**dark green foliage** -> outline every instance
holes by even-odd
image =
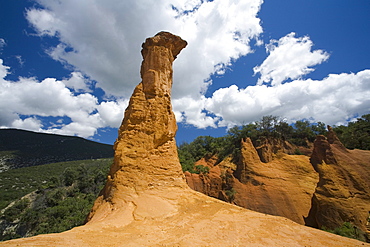
[[[300,121],[296,121],[293,126],[293,130],[291,135],[287,140],[298,146],[303,146],[307,147],[308,142],[312,143],[315,139],[317,135],[325,135],[327,131],[326,132],[326,127],[324,123],[320,122],[316,123],[310,123],[310,122],[306,120],[302,120]]]
[[[14,204],[14,205],[6,210],[4,216],[5,220],[12,222],[17,219],[22,212],[28,207],[29,202],[30,201],[26,199],[22,199],[18,201]]]
[[[370,114],[361,116],[363,117],[358,118],[356,122],[350,122],[347,127],[345,126],[338,126],[333,128],[341,142],[349,149],[357,149],[370,150]]]
[[[28,229],[28,234],[32,235],[61,232],[82,224],[90,210],[96,197],[91,195],[77,192],[73,195],[56,201],[57,203],[53,206],[43,206],[39,203],[41,206],[31,209],[25,211],[20,219],[20,224],[19,229]],[[37,198],[38,202],[43,200],[43,196],[41,195]]]
[[[76,179],[77,177],[77,172],[76,170],[69,167],[67,167],[63,173],[63,181],[65,186],[71,186]]]
[[[225,145],[225,141],[226,141],[224,137],[216,138],[209,136],[198,136],[193,142],[189,143],[182,143],[178,148],[178,153],[180,162],[184,171],[188,171],[192,173],[198,172],[194,168],[194,163],[200,159],[206,156],[210,156],[214,154],[222,152]]]
[[[325,231],[329,232],[342,236],[350,238],[357,239],[361,241],[366,241],[366,238],[365,233],[351,223],[349,222],[344,222],[341,227],[338,227],[333,230],[329,229],[324,226],[321,229]]]
[[[108,170],[106,171],[99,171],[101,167],[107,167],[106,170],[111,164],[113,159],[98,159],[94,160],[76,161],[67,162],[63,162],[23,168],[9,170],[5,172],[0,173],[0,210],[6,207],[10,203],[33,191],[38,189],[42,190],[46,188],[53,188],[61,186],[61,183],[65,184],[62,175],[67,168],[70,167],[75,170],[78,175],[78,167],[84,164],[89,167],[89,173],[93,174],[96,176],[100,177],[100,181],[104,176],[104,182]]]
[[[196,173],[199,174],[208,174],[210,169],[209,167],[201,165],[197,165],[195,168]]]
[[[295,148],[294,154],[297,155],[303,155],[303,153],[297,148],[296,150]]]
[[[188,171],[195,174],[197,171],[194,167],[195,162],[204,157],[217,154],[219,161],[230,155],[235,158],[238,157],[241,149],[241,139],[250,138],[255,145],[259,145],[261,143],[267,138],[272,138],[285,140],[300,146],[307,146],[308,142],[313,142],[318,134],[326,134],[325,124],[321,122],[315,123],[311,123],[307,120],[297,121],[293,124],[289,124],[283,119],[279,117],[269,115],[271,116],[265,116],[259,121],[241,126],[235,126],[229,129],[226,136],[216,138],[209,136],[200,136],[190,143],[183,143],[178,147],[178,151],[180,162],[184,171]],[[297,154],[301,154],[299,151]]]
[[[256,122],[256,126],[258,131],[259,131],[259,135],[268,137],[270,136],[277,137],[280,133],[278,132],[276,127],[282,122],[278,117],[270,115],[271,116],[263,116],[261,120]]]
[[[229,202],[232,202],[235,198],[236,190],[233,188],[230,189],[225,191],[225,193],[228,198]]]
[[[1,218],[3,221],[0,231],[0,240],[6,240],[19,237],[36,235],[44,233],[61,232],[82,224],[92,207],[94,201],[105,183],[107,174],[113,159],[101,159],[94,160],[67,162],[30,167],[11,170],[0,174],[0,186],[6,190],[0,190],[0,199],[1,205],[8,205],[9,201],[17,200],[13,206],[7,208]],[[31,201],[27,199],[18,200],[23,196],[33,191],[36,191],[35,198]],[[16,225],[15,230],[3,234],[4,226]],[[11,183],[15,180],[18,183]]]

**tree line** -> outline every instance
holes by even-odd
[[[260,121],[240,126],[235,126],[229,129],[226,135],[222,137],[200,136],[190,143],[184,142],[178,146],[179,159],[184,171],[187,171],[195,173],[199,172],[194,167],[194,163],[203,157],[217,154],[220,160],[231,154],[235,155],[240,151],[242,139],[249,137],[255,145],[260,139],[269,138],[274,138],[284,140],[296,145],[308,147],[308,144],[313,142],[317,135],[326,135],[327,131],[325,123],[321,122],[313,123],[307,120],[299,120],[290,124],[283,118],[271,115],[262,117]],[[346,126],[334,126],[333,130],[337,133],[338,137],[347,148],[351,149],[355,148],[360,149],[370,150],[370,114],[358,118],[356,122],[351,122]]]

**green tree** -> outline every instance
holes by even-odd
[[[288,140],[292,138],[294,132],[294,128],[286,122],[282,120],[282,121],[279,122],[275,127],[279,137],[285,140]]]
[[[348,126],[343,126],[343,125],[332,128],[336,133],[338,137],[345,146],[350,149],[354,149],[354,148],[366,150],[370,150],[370,114],[361,116],[363,117],[357,119],[357,121],[348,123]]]
[[[64,185],[69,186],[71,186],[76,179],[77,179],[78,175],[78,174],[76,170],[69,167],[68,167],[64,170],[63,175],[63,177]]]
[[[327,131],[326,126],[326,124],[322,122],[318,122],[315,124],[313,124],[312,123],[311,128],[315,135],[326,135]]]
[[[197,174],[201,174],[205,175],[209,173],[210,168],[207,166],[199,165],[198,164],[195,168]]]
[[[193,142],[189,143],[183,142],[178,148],[178,154],[180,162],[184,171],[188,171],[195,174],[194,166],[195,162],[206,156],[210,156],[221,153],[225,146],[227,146],[225,143],[227,142],[226,138],[220,137],[222,138],[216,138],[209,136],[198,136]]]
[[[270,115],[268,116],[263,116],[261,120],[256,122],[257,129],[261,132],[260,134],[267,137],[271,136],[275,136],[277,134],[276,130],[276,126],[280,123],[279,117]]]

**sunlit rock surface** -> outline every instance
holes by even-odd
[[[186,43],[180,38],[169,33],[162,32],[144,43],[142,52],[144,60],[141,71],[143,81],[135,89],[126,112],[115,146],[115,160],[112,166],[107,183],[89,215],[87,224],[62,233],[42,235],[30,238],[13,240],[0,243],[0,246],[168,246],[364,246],[362,242],[345,238],[300,225],[288,219],[254,212],[207,196],[192,190],[186,185],[177,156],[175,141],[176,124],[170,103],[170,97],[172,81],[172,62]]]

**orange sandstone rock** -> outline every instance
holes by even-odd
[[[177,130],[176,120],[172,110],[171,99],[172,75],[172,64],[179,53],[188,43],[177,36],[164,32],[160,32],[155,36],[146,40],[142,47],[143,61],[141,67],[142,82],[135,88],[125,113],[123,121],[119,130],[119,134],[114,146],[115,151],[114,162],[110,170],[107,182],[88,217],[88,221],[101,220],[117,209],[131,203],[133,195],[138,195],[144,191],[172,186],[183,188],[187,187],[178,158],[176,143],[174,138]]]
[[[367,244],[354,240],[345,238],[300,225],[285,218],[265,215],[232,205],[193,191],[186,185],[177,156],[174,138],[176,130],[176,125],[170,102],[170,92],[172,81],[172,63],[177,54],[185,47],[186,42],[171,34],[162,32],[144,43],[142,52],[144,59],[141,71],[143,82],[138,85],[132,96],[115,145],[115,159],[109,175],[108,181],[89,216],[87,224],[62,233],[41,235],[29,238],[12,240],[0,243],[0,246],[76,246],[81,247],[100,246],[362,246]]]
[[[307,217],[311,206],[311,199],[318,181],[318,175],[312,167],[307,156],[299,155],[288,155],[281,151],[277,152],[273,160],[265,163],[261,161],[256,149],[249,138],[242,142],[241,155],[241,159],[238,164],[238,167],[235,173],[238,179],[235,179],[233,186],[236,192],[234,204],[256,211],[273,215],[284,216],[300,224],[304,224],[304,217]]]
[[[363,150],[347,150],[337,137],[329,125],[328,128],[328,138],[319,135],[314,142],[314,150],[311,157],[311,162],[315,169],[319,175],[319,181],[312,199],[312,207],[309,215],[306,219],[307,225],[319,228],[323,226],[333,229],[340,226],[345,222],[351,222],[363,231],[366,231],[366,224],[370,209],[370,152]]]

